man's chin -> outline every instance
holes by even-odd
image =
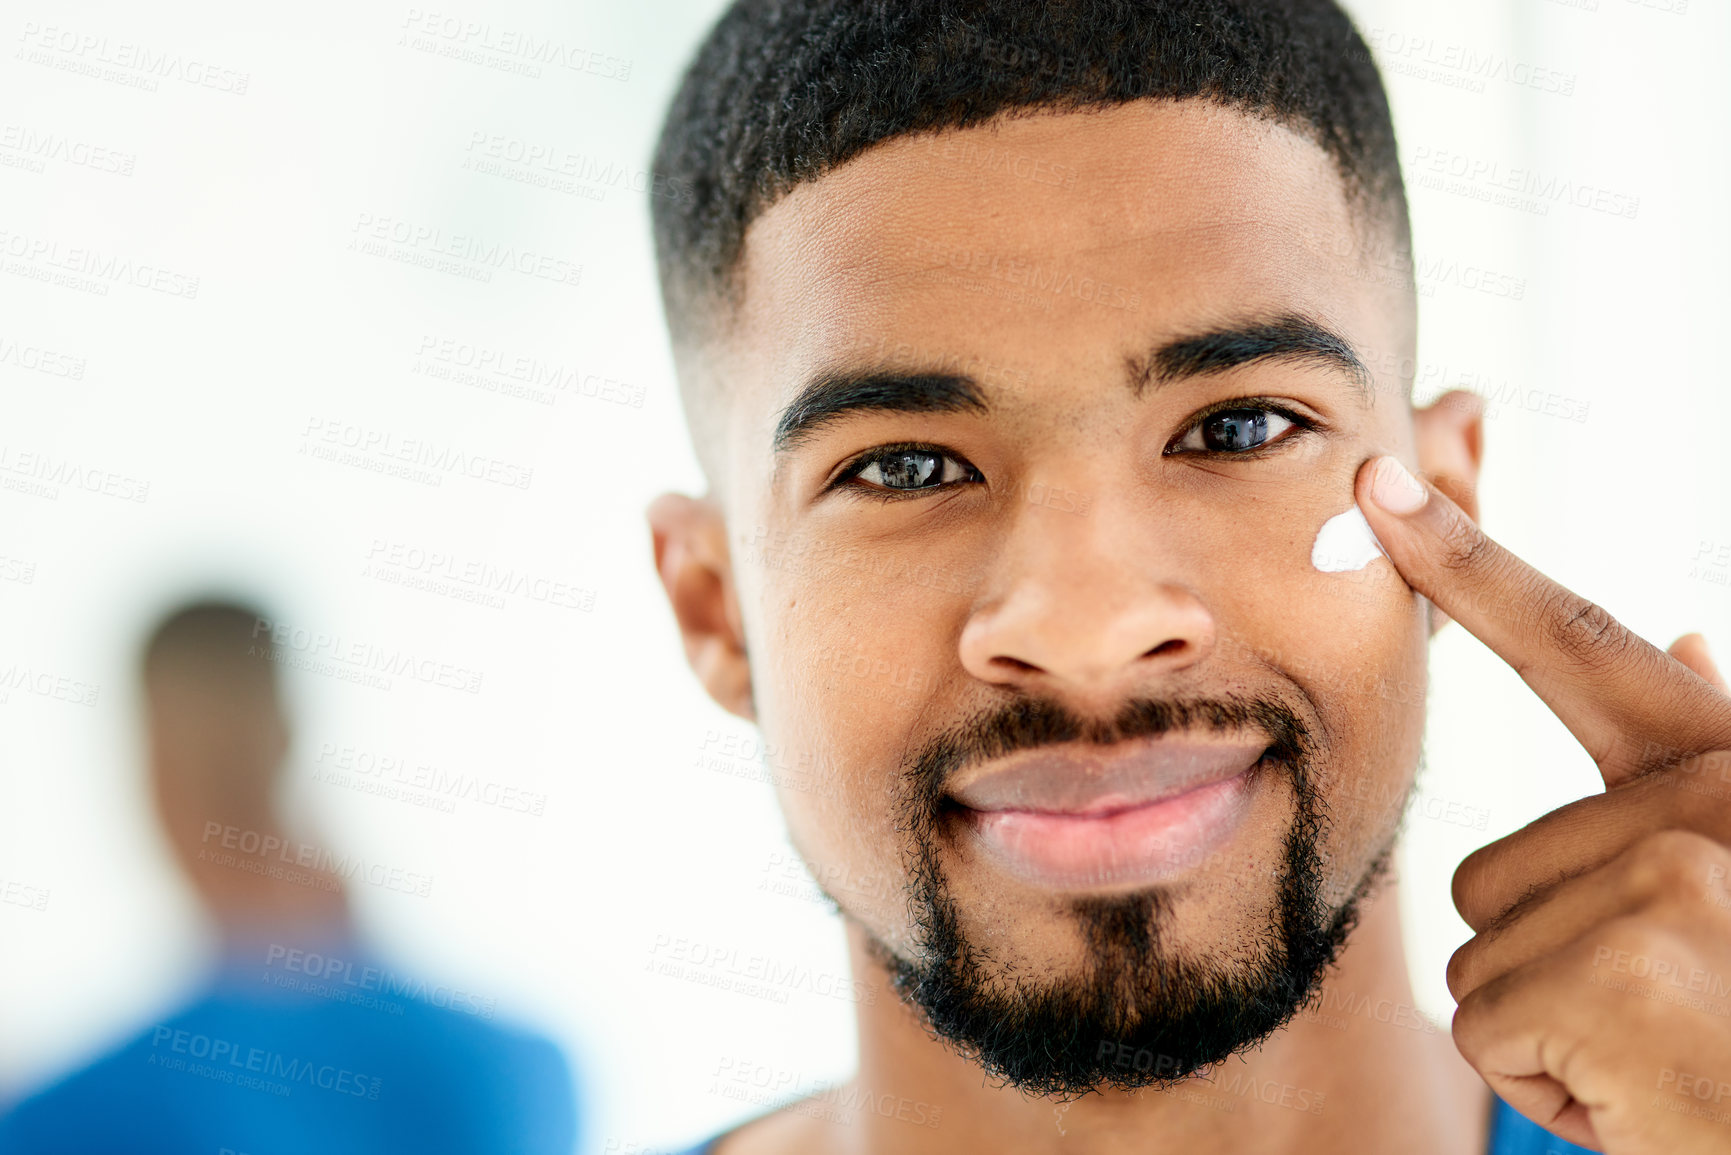
[[[1056,985],[986,983],[978,986],[966,974],[949,967],[921,968],[902,963],[890,965],[892,985],[921,1015],[934,1035],[1003,1085],[1034,1095],[1071,1097],[1097,1090],[1171,1086],[1261,1041],[1293,1019],[1320,983],[1325,963],[1301,974],[1271,960],[1251,979],[1222,976],[1160,955],[1138,969],[1096,973],[1085,981]]]
[[[914,897],[923,942],[916,960],[901,958],[868,933],[868,947],[902,999],[919,1012],[935,1036],[1003,1085],[1031,1094],[1066,1098],[1100,1090],[1171,1086],[1265,1039],[1306,1007],[1356,924],[1361,903],[1386,872],[1391,852],[1381,853],[1340,908],[1329,911],[1318,902],[1321,883],[1316,859],[1299,838],[1289,842],[1285,875],[1277,897],[1250,931],[1224,941],[1216,929],[1208,950],[1180,947],[1171,895],[1164,886],[1068,898],[1082,942],[1082,961],[1071,976],[1032,982],[1026,975],[1051,972],[1038,966],[1004,966],[995,951],[982,949],[962,928],[967,924],[939,875]]]

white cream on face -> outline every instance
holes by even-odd
[[[1323,572],[1359,571],[1377,556],[1387,556],[1356,502],[1350,509],[1326,520],[1319,530],[1312,549],[1311,558],[1314,567]]]

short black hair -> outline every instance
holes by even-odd
[[[663,298],[676,344],[688,337],[708,306],[729,301],[746,229],[775,200],[882,142],[902,136],[979,125],[1000,114],[1110,106],[1142,99],[1204,99],[1285,125],[1317,142],[1333,159],[1353,203],[1382,211],[1397,252],[1410,247],[1410,228],[1396,142],[1385,92],[1369,50],[1335,0],[734,0],[703,42],[672,101],[653,159],[654,170],[693,191],[691,197],[650,199]]]

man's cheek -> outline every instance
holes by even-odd
[[[904,662],[902,671],[878,667],[873,660],[860,661],[856,676],[852,650],[822,647],[786,667],[791,682],[777,686],[774,694],[783,707],[764,732],[768,769],[791,840],[805,857],[815,878],[848,914],[887,938],[899,938],[906,919],[903,852],[908,837],[897,825],[902,757],[918,706],[910,699],[894,706],[859,690],[860,681],[904,682],[923,671],[917,663]],[[846,662],[841,672],[818,673],[818,666]],[[911,692],[905,685],[892,688],[898,699]]]
[[[1355,862],[1382,843],[1399,820],[1402,802],[1419,758],[1427,690],[1428,635],[1412,594],[1380,557],[1359,573],[1310,573],[1286,588],[1281,599],[1240,606],[1221,622],[1221,654],[1230,668],[1270,668],[1297,685],[1319,716],[1317,787],[1329,804],[1331,841],[1337,854]]]
[[[1294,610],[1319,618],[1325,615],[1341,629],[1348,631],[1375,630],[1381,622],[1391,623],[1401,617],[1422,613],[1420,602],[1386,557],[1372,549],[1373,555],[1356,568],[1324,569],[1313,562],[1295,576],[1288,592],[1295,598]],[[1349,547],[1327,541],[1320,532],[1313,553],[1327,548],[1331,557],[1345,557]]]
[[[833,781],[834,790],[821,793],[782,790],[778,797],[791,842],[800,849],[812,880],[839,905],[843,912],[889,943],[903,940],[907,934],[907,887],[902,848],[907,835],[897,830],[889,782],[862,777],[853,783]]]

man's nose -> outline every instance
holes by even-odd
[[[1148,518],[1147,512],[1104,501],[1083,517],[1041,509],[1024,510],[1001,547],[986,595],[974,608],[958,642],[963,666],[972,676],[996,685],[1087,700],[1106,710],[1199,663],[1215,646],[1216,626],[1212,615],[1178,570],[1183,551],[1171,549],[1173,529]]]

